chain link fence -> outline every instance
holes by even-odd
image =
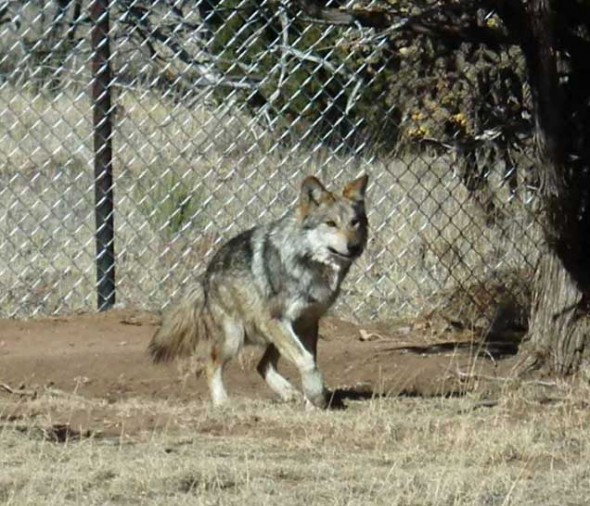
[[[440,9],[440,2],[358,2],[354,5],[256,0],[208,0],[192,1],[124,0],[110,3],[111,80],[114,206],[117,302],[126,306],[157,309],[167,306],[197,276],[216,247],[236,232],[279,216],[294,203],[302,176],[315,173],[332,188],[363,172],[370,174],[369,199],[370,247],[351,272],[335,312],[349,317],[378,319],[409,318],[435,310],[451,311],[472,322],[489,317],[507,299],[527,299],[540,236],[535,220],[536,190],[532,172],[530,108],[522,60],[515,49],[451,40],[449,36],[416,27],[440,26],[454,12]],[[0,1],[0,315],[19,317],[96,309],[95,188],[91,83],[90,6],[86,0]],[[472,23],[492,34],[501,29],[493,14],[474,9]]]

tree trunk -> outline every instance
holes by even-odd
[[[543,366],[547,371],[561,375],[566,375],[577,372],[582,365],[586,366],[589,330],[588,321],[580,307],[580,301],[584,298],[575,281],[565,268],[560,258],[553,251],[547,251],[542,254],[538,267],[535,282],[534,299],[529,330],[529,342],[522,349],[521,373],[533,367]]]
[[[549,0],[529,0],[525,6],[525,34],[522,40],[534,100],[543,214],[542,219],[546,240],[537,270],[528,341],[522,350],[521,373],[533,366],[545,366],[550,372],[565,375],[575,373],[585,366],[585,359],[590,347],[589,304],[590,296],[590,213],[588,209],[588,189],[590,185],[588,141],[588,114],[579,112],[587,106],[579,100],[588,95],[589,91],[580,92],[581,76],[575,76],[576,63],[569,60],[568,80],[560,82],[558,71],[558,58],[575,58],[565,51],[559,53],[556,43],[556,18]]]

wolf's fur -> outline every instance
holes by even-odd
[[[259,344],[267,348],[257,368],[268,384],[281,398],[288,400],[297,396],[296,389],[276,370],[280,355],[296,364],[301,375],[303,391],[307,400],[317,406],[325,406],[327,401],[325,388],[316,361],[319,319],[337,299],[341,284],[354,260],[360,256],[366,244],[368,229],[364,200],[368,177],[362,177],[346,185],[340,194],[328,192],[314,176],[303,180],[298,206],[277,221],[245,231],[224,244],[213,258],[200,281],[180,304],[164,315],[162,324],[149,345],[149,352],[155,362],[168,360],[174,357],[194,353],[199,341],[207,342],[209,349],[207,375],[213,403],[219,404],[227,399],[222,377],[223,369],[228,360],[236,356],[244,344]]]

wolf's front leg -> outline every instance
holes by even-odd
[[[289,360],[296,365],[300,373],[302,382],[302,388],[305,396],[313,405],[323,408],[327,406],[327,396],[322,377],[316,363],[315,350],[317,339],[317,334],[315,339],[310,339],[305,336],[301,339],[294,330],[292,322],[282,319],[275,319],[265,322],[263,330],[267,337],[276,347],[282,356]]]
[[[270,388],[279,395],[282,400],[289,401],[299,398],[301,394],[291,385],[292,384],[277,371],[277,366],[280,355],[278,350],[274,344],[269,344],[257,367],[259,374],[263,377]]]

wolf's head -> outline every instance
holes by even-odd
[[[312,176],[308,177],[302,182],[299,203],[298,216],[305,235],[313,258],[323,263],[345,265],[349,264],[362,254],[367,241],[368,233],[368,222],[365,210],[365,193],[368,181],[368,175],[363,176],[345,185],[341,191],[333,193],[328,191],[317,178]]]

